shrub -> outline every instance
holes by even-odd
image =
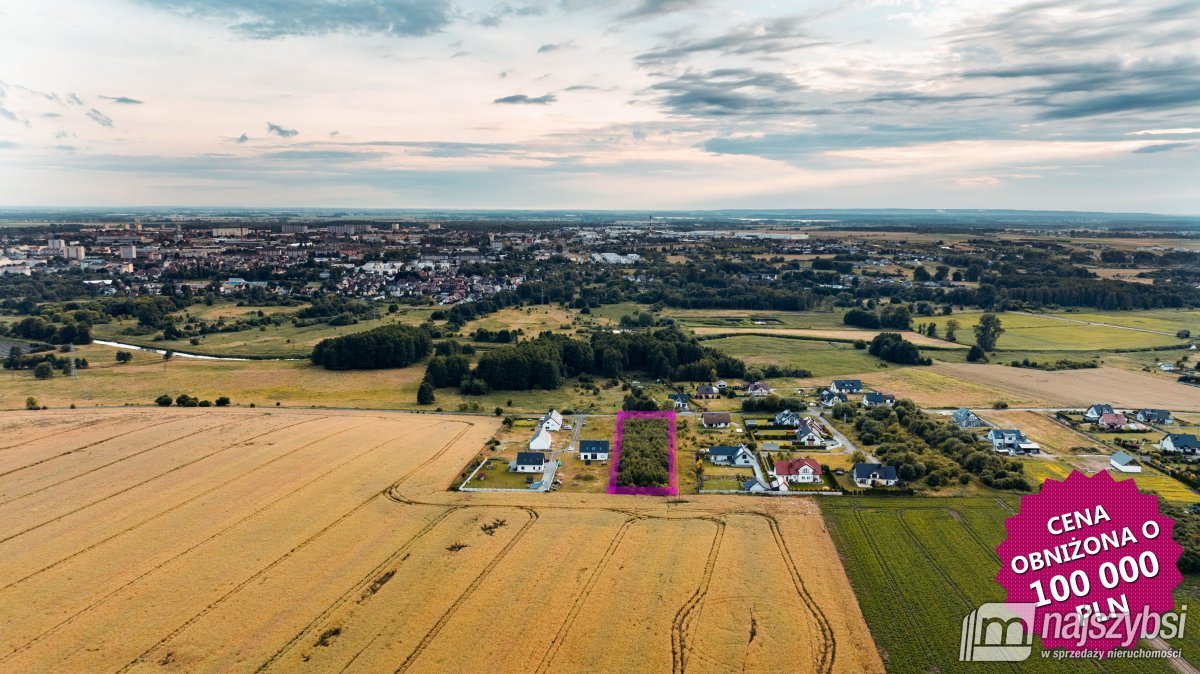
[[[155,399],[155,403],[161,406],[165,407],[169,406],[173,403],[173,399],[168,394],[163,394]]]
[[[231,402],[229,397],[225,396],[219,396],[215,401],[215,405],[219,407],[224,407],[230,405]]]
[[[33,373],[37,379],[47,379],[52,377],[54,373],[53,366],[47,362],[41,362],[34,368]]]
[[[435,403],[435,394],[433,386],[431,385],[429,381],[423,381],[420,385],[417,392],[417,402],[421,405],[427,405]]]
[[[116,362],[121,363],[127,363],[132,361],[133,357],[132,351],[117,351],[115,356]]]
[[[41,408],[36,398],[32,397],[27,397],[25,402],[26,410],[37,410]]]

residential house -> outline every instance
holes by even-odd
[[[562,428],[563,422],[563,417],[558,411],[552,409],[540,419],[539,426],[550,432],[557,432]]]
[[[1112,469],[1125,473],[1141,473],[1142,469],[1131,456],[1123,451],[1116,451],[1110,458],[1110,465]]]
[[[751,451],[744,445],[736,446],[717,446],[709,447],[707,451],[707,455],[710,462],[716,465],[738,466],[745,467],[752,466],[755,459]]]
[[[749,385],[747,389],[747,395],[760,397],[769,395],[771,391],[770,387],[764,382],[756,382]]]
[[[1118,430],[1126,428],[1129,422],[1123,413],[1114,413],[1102,415],[1097,422],[1100,427],[1109,430]]]
[[[1040,446],[1030,441],[1021,431],[1014,429],[991,429],[987,435],[987,440],[991,442],[997,452],[1004,454],[1040,453]]]
[[[1200,450],[1200,441],[1195,434],[1167,434],[1158,444],[1159,448],[1165,452],[1180,453],[1190,455],[1197,454]]]
[[[509,471],[528,473],[542,473],[545,469],[545,455],[540,452],[518,452],[514,461],[510,463]]]
[[[690,396],[685,393],[675,393],[668,395],[668,399],[672,402],[675,409],[681,411],[688,411],[690,406]]]
[[[805,446],[811,447],[824,446],[826,440],[824,430],[817,421],[809,419],[805,419],[797,428],[795,435],[795,443]]]
[[[538,427],[528,445],[528,448],[533,451],[544,451],[551,449],[552,437],[550,433],[543,427]]]
[[[821,482],[822,467],[815,459],[807,458],[801,458],[788,461],[777,461],[774,466],[774,474],[782,480],[788,482],[809,484]]]
[[[848,397],[845,393],[828,390],[823,390],[821,393],[821,403],[823,407],[831,408],[835,406],[836,404],[848,402]]]
[[[697,389],[695,397],[703,399],[719,398],[719,391],[714,386],[706,384],[707,385],[700,385]]]
[[[1173,424],[1174,420],[1170,412],[1162,409],[1144,409],[1136,412],[1135,418],[1139,422],[1149,424]]]
[[[863,398],[862,403],[863,407],[870,408],[882,405],[894,405],[896,399],[894,395],[880,393],[878,392],[869,392]]]
[[[728,383],[723,380],[718,380],[715,384],[715,388],[722,391],[728,388]]]
[[[987,425],[983,420],[974,413],[964,407],[956,410],[952,416],[953,423],[962,428],[979,428]]]
[[[880,464],[864,463],[858,463],[853,466],[852,475],[855,484],[860,487],[895,486],[899,480],[895,466],[888,466]]]
[[[731,415],[727,412],[706,412],[701,415],[702,426],[705,428],[728,428],[731,423]]]
[[[1110,404],[1092,404],[1084,413],[1083,418],[1087,421],[1094,423],[1099,421],[1100,418],[1106,414],[1113,414],[1115,411]]]
[[[741,486],[742,491],[753,493],[763,493],[769,490],[768,486],[756,477],[742,483]]]
[[[581,440],[579,444],[579,455],[580,459],[585,460],[608,461],[610,452],[610,442],[607,440]]]
[[[853,379],[834,379],[828,390],[834,393],[857,394],[862,392],[862,384],[861,380]]]
[[[802,417],[798,411],[784,410],[776,415],[773,423],[777,426],[797,427],[800,425]]]

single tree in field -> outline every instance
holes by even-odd
[[[961,325],[957,319],[949,319],[946,324],[946,334],[945,339],[952,342],[956,342],[957,338],[956,334]]]
[[[53,367],[47,362],[42,362],[35,367],[33,373],[37,379],[46,379],[51,378],[54,374]]]
[[[418,404],[425,405],[433,404],[435,401],[435,393],[433,387],[428,381],[423,381],[418,389],[417,398]]]
[[[1176,337],[1180,339],[1187,339],[1191,337],[1191,332],[1187,329],[1181,329],[1176,332]]]
[[[968,362],[987,362],[988,358],[986,352],[978,345],[972,345],[968,351],[967,358]]]
[[[116,362],[121,363],[127,363],[131,362],[133,358],[133,354],[128,351],[121,351],[117,351],[115,356]]]
[[[1005,331],[1002,326],[1000,318],[994,314],[990,313],[985,313],[980,318],[979,322],[974,328],[976,343],[980,348],[987,352],[994,352],[997,340]]]
[[[172,397],[164,393],[155,399],[156,404],[166,407],[171,405],[175,401]]]
[[[27,410],[37,410],[41,408],[36,398],[32,397],[27,397],[25,404]]]
[[[925,282],[930,281],[931,277],[927,270],[923,266],[919,266],[914,269],[913,278],[914,282]]]

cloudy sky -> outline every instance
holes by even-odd
[[[0,6],[0,205],[309,206],[517,208],[806,208],[866,207],[1075,209],[1200,214],[1200,0],[870,0],[767,2],[736,0],[5,0]]]

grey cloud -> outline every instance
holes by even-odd
[[[0,141],[0,149],[14,149],[18,147],[18,143],[11,141]]]
[[[1138,154],[1147,154],[1165,152],[1190,147],[1190,143],[1177,142],[1175,143],[1168,143],[1145,146],[1132,151]]]
[[[532,97],[522,94],[512,95],[495,99],[492,103],[499,104],[525,104],[544,105],[552,103],[557,100],[556,96],[550,93],[536,97]]]
[[[83,106],[83,101],[74,93],[69,93],[66,98],[67,102],[74,105],[79,106]]]
[[[806,114],[797,95],[804,89],[785,75],[745,69],[720,69],[704,73],[690,73],[651,86],[650,91],[660,94],[662,104],[675,114],[689,116],[768,115],[781,114]]]
[[[144,101],[128,97],[122,96],[113,97],[111,96],[100,96],[101,99],[107,100],[118,104],[135,105],[142,105]]]
[[[101,126],[108,128],[112,128],[114,124],[111,118],[94,108],[92,108],[87,113],[87,117]]]
[[[299,134],[298,130],[288,128],[269,122],[267,124],[267,132],[278,136],[282,138],[290,138]]]
[[[321,35],[336,33],[377,34],[395,37],[424,36],[442,31],[454,19],[454,10],[449,0],[306,0],[299,2],[284,0],[140,0],[145,4],[187,16],[226,22],[234,32],[244,37],[255,39],[274,39],[294,36]]]
[[[513,5],[509,3],[501,3],[491,9],[478,19],[478,23],[486,27],[496,27],[502,24],[504,20],[510,17],[539,16],[547,13],[547,7],[540,5]]]
[[[768,56],[825,44],[816,39],[807,31],[805,18],[797,16],[786,16],[744,24],[717,36],[701,39],[682,40],[659,46],[652,50],[639,54],[635,59],[640,65],[647,66],[678,61],[694,54],[705,52],[714,52],[726,55],[741,55]]]
[[[56,118],[61,117],[61,114],[56,112],[47,112],[41,114],[41,117],[46,118]]]
[[[547,43],[542,45],[537,49],[537,53],[546,53],[559,50],[569,46],[570,43]]]
[[[248,142],[250,139],[246,133],[242,133],[235,141],[236,143],[240,144]]]
[[[643,19],[692,10],[708,4],[708,0],[640,0],[636,5],[627,11],[620,14],[619,18],[626,20],[635,19]]]

